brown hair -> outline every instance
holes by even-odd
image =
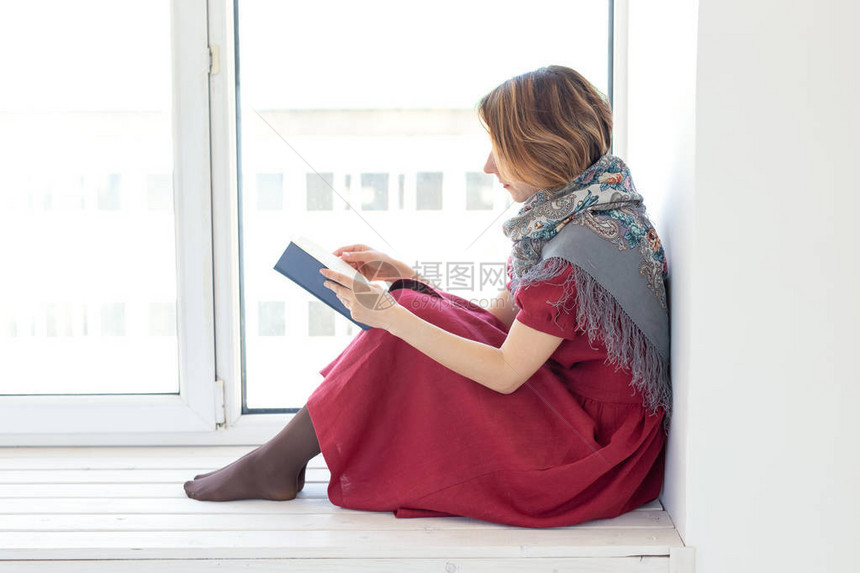
[[[517,76],[503,83],[481,99],[479,106],[480,118],[490,135],[499,171],[504,178],[525,183],[549,191],[561,189],[610,150],[612,131],[612,115],[609,103],[582,75],[570,68],[553,65]]]

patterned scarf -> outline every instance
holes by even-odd
[[[573,268],[559,301],[546,301],[567,312],[575,312],[577,328],[586,331],[590,344],[599,336],[607,347],[609,365],[631,369],[633,378],[630,386],[642,392],[644,404],[654,415],[658,407],[664,407],[664,430],[668,432],[671,409],[671,386],[669,374],[669,318],[666,289],[667,267],[661,242],[647,216],[641,195],[637,193],[628,168],[619,157],[606,154],[563,189],[551,193],[541,190],[525,201],[518,214],[503,224],[503,231],[513,242],[511,254],[511,292],[557,276],[570,263]]]

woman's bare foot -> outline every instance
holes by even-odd
[[[194,480],[185,483],[184,488],[187,496],[196,500],[217,501],[248,499],[287,500],[295,498],[304,485],[307,461],[320,452],[318,442],[306,408],[302,408],[285,428],[267,443],[221,469],[196,476]]]

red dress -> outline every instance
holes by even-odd
[[[359,510],[392,511],[397,517],[462,516],[515,526],[548,527],[572,525],[594,519],[615,517],[658,497],[664,474],[663,412],[649,416],[639,392],[633,393],[630,371],[605,364],[606,350],[599,340],[592,349],[584,332],[574,330],[573,317],[561,310],[554,325],[555,308],[546,303],[560,298],[563,281],[571,271],[569,265],[559,277],[518,290],[515,300],[520,309],[515,319],[533,328],[565,339],[549,359],[520,389],[508,395],[500,394],[450,370],[383,329],[360,331],[339,355],[319,372],[325,377],[306,404],[331,476],[327,494],[334,505]],[[391,291],[397,302],[422,318],[460,336],[500,347],[508,333],[501,321],[480,306],[448,292],[436,291],[441,298],[406,288]]]

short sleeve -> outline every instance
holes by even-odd
[[[514,319],[532,328],[561,338],[574,339],[576,335],[574,300],[576,293],[572,280],[572,266],[568,262],[561,273],[555,277],[546,281],[535,282],[523,288],[518,288],[514,298],[515,303],[520,310]]]

